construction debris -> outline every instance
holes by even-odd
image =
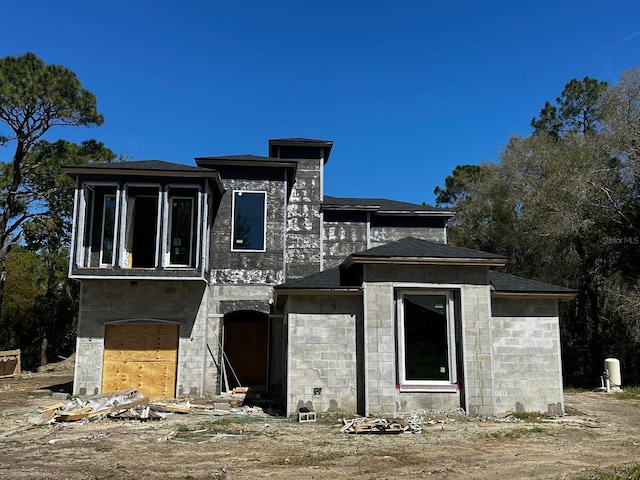
[[[164,419],[171,414],[187,414],[214,415],[218,416],[238,414],[251,415],[265,415],[259,407],[252,407],[242,406],[246,392],[229,393],[222,397],[217,397],[214,402],[206,404],[192,404],[189,399],[172,401],[151,401],[136,389],[130,389],[122,391],[94,396],[84,400],[77,398],[65,403],[59,402],[38,410],[38,414],[30,419],[31,424],[43,424],[59,422],[92,421],[107,419],[126,420],[139,420],[143,421]]]
[[[422,425],[417,421],[408,422],[401,418],[383,418],[357,417],[349,420],[343,419],[344,426],[340,429],[342,433],[366,434],[389,434],[412,433],[422,433]]]

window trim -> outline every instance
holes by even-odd
[[[99,263],[99,267],[112,267],[115,263],[116,254],[117,222],[118,205],[117,202],[117,191],[112,194],[103,194],[103,201],[101,231]],[[112,198],[114,203],[113,224],[113,229],[111,255],[111,262],[104,262],[105,223],[106,217],[106,206],[108,198]]]
[[[409,288],[396,289],[396,300],[397,360],[398,384],[401,392],[454,392],[458,390],[458,380],[456,342],[455,296],[453,291],[449,290]],[[405,295],[424,295],[429,296],[442,295],[446,296],[447,346],[447,364],[449,375],[449,380],[407,380],[405,368],[405,333],[404,299]]]
[[[167,230],[167,240],[168,244],[167,259],[167,265],[171,267],[178,267],[195,268],[194,249],[195,219],[197,196],[176,195],[168,195],[167,211],[168,215]],[[188,261],[186,264],[180,263],[172,263],[171,258],[172,240],[173,216],[173,200],[191,200],[191,208],[189,238],[189,244]]]
[[[240,189],[238,190],[233,190],[232,195],[231,229],[231,252],[266,252],[266,243],[267,221],[267,191],[245,190]],[[262,214],[263,220],[262,243],[262,249],[247,249],[235,248],[234,245],[236,223],[235,219],[236,199],[236,195],[239,194],[241,195],[246,193],[251,194],[262,194],[263,198],[263,210]]]

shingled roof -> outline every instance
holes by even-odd
[[[573,296],[576,292],[571,289],[530,279],[525,278],[492,270],[489,273],[489,279],[492,286],[492,290],[499,293],[510,294],[521,294],[525,293],[530,294],[550,294],[566,296]]]
[[[508,259],[501,255],[460,247],[452,246],[441,243],[409,237],[406,238],[350,255],[343,265],[347,267],[354,263],[427,263],[450,264],[484,264],[492,266],[503,266]]]
[[[324,195],[322,208],[325,210],[356,210],[373,211],[380,214],[417,213],[425,213],[449,216],[453,216],[454,212],[450,209],[446,209],[432,206],[379,198],[336,197]]]
[[[105,162],[97,163],[92,163],[80,165],[67,165],[62,167],[67,171],[71,171],[82,170],[82,173],[100,171],[108,171],[125,170],[131,173],[138,171],[169,172],[189,172],[212,173],[211,169],[197,167],[176,163],[159,160],[141,160],[139,161]]]

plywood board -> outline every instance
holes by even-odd
[[[7,376],[12,376],[17,375],[21,373],[21,352],[18,348],[17,350],[0,351],[0,377]]]
[[[179,324],[145,324],[143,325],[107,325],[105,332],[105,342],[102,384],[102,392],[118,391],[131,388],[136,388],[144,395],[151,398],[172,398],[175,394]]]

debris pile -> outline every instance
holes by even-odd
[[[383,418],[357,417],[353,419],[343,419],[343,426],[340,431],[344,433],[363,434],[389,434],[412,433],[422,433],[422,425],[420,421],[416,419],[412,419],[408,421],[401,418]]]
[[[139,420],[143,421],[165,419],[169,414],[228,415],[238,414],[251,415],[265,415],[259,407],[242,406],[244,399],[244,394],[229,394],[224,399],[218,398],[215,403],[203,404],[192,404],[189,399],[172,401],[151,401],[136,389],[130,389],[122,391],[94,396],[84,400],[77,398],[65,403],[57,403],[38,410],[38,414],[30,419],[31,423],[42,424],[59,422],[92,421],[107,419],[124,420]]]

